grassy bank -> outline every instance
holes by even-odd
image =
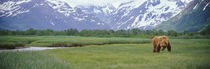
[[[24,46],[73,46],[90,45],[98,45],[107,44],[111,44],[132,43],[138,44],[139,43],[149,43],[152,41],[149,39],[131,38],[121,38],[113,37],[107,38],[91,37],[87,37],[71,36],[0,36],[0,47],[4,48],[8,47],[12,47],[17,46],[21,44]]]

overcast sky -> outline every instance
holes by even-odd
[[[111,4],[115,7],[118,7],[121,3],[126,2],[132,1],[130,0],[65,0],[68,1],[69,4],[74,7],[78,5],[96,5],[103,6],[101,5]]]

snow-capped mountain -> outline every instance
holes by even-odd
[[[130,29],[137,28],[145,30],[151,29],[157,25],[164,21],[166,21],[177,14],[185,8],[186,6],[191,0],[130,0],[130,1],[123,3],[120,4],[119,7],[115,8],[111,5],[108,4],[108,5],[100,7],[101,6],[80,6],[81,9],[85,11],[87,11],[96,16],[101,20],[108,24],[108,25],[112,27],[110,28],[115,30],[126,29]],[[108,10],[105,10],[106,9]]]
[[[209,31],[207,28],[207,26],[210,27],[207,25],[210,25],[210,0],[195,0],[191,2],[190,2],[185,9],[180,12],[180,13],[168,20],[156,26],[156,29],[169,30],[176,30],[178,32],[188,31],[189,32],[198,32],[202,30],[206,30],[205,29]]]
[[[92,6],[94,5],[88,6],[78,6],[81,10],[89,12],[97,17],[102,21],[105,23],[108,23],[106,24],[110,25],[108,24],[112,22],[110,18],[110,16],[111,16],[113,11],[117,9],[116,8],[110,4],[103,6]]]
[[[66,1],[67,0],[16,0],[12,1],[2,0],[0,2],[0,28],[5,29],[19,30],[23,30],[31,28],[40,29],[44,29],[63,30],[73,28],[80,30],[85,29],[109,29],[109,26],[103,22],[95,16],[87,12],[82,11],[80,8],[74,8],[69,5]]]
[[[130,29],[137,28],[145,30],[151,29],[162,22],[167,20],[176,15],[186,7],[186,5],[192,0],[132,0],[125,2],[124,1],[118,5],[113,6],[113,4],[109,4],[101,6],[90,5],[88,6],[80,5],[72,7],[71,7],[70,3],[75,4],[67,0],[8,0],[1,0],[0,3],[0,28],[5,29],[20,30],[24,30],[29,28],[42,29],[64,30],[65,29],[74,28],[79,30],[86,29],[111,29],[115,30],[124,29]]]
[[[129,29],[136,28],[145,29],[143,30],[151,29],[155,26],[161,23],[162,22],[167,20],[179,13],[180,11],[184,9],[189,2],[188,0],[184,1],[186,0],[138,0],[134,1],[136,0],[124,3],[123,3],[113,12],[112,13],[112,18],[110,19],[113,19],[112,24],[112,29]]]

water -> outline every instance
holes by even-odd
[[[38,51],[51,49],[55,49],[62,48],[67,48],[65,47],[28,47],[26,48],[22,48],[16,49],[12,49],[0,50],[0,53],[5,52],[9,52],[22,51]]]

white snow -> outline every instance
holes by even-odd
[[[91,22],[97,22],[95,20],[91,19]]]
[[[203,9],[204,12],[207,6],[208,8],[208,6],[210,3],[210,2],[208,3],[207,3]]]
[[[99,10],[94,8],[93,12],[94,11],[96,13],[101,13],[101,11]]]
[[[146,0],[130,0],[134,2],[132,2],[118,7],[121,8],[131,6],[132,8],[136,8],[143,4],[145,1],[148,1]]]
[[[83,18],[87,18],[88,16],[89,15],[85,15],[84,17],[83,15]]]
[[[48,5],[52,7],[52,8],[56,10],[60,13],[64,14],[66,16],[70,16],[71,13],[74,12],[73,10],[68,3],[64,0],[46,0],[47,3],[48,1]]]
[[[26,10],[22,9],[20,5],[18,4],[27,3],[25,2],[29,2],[32,0],[21,0],[16,2],[10,1],[5,2],[2,4],[0,4],[0,13],[1,13],[0,17],[5,16],[7,17],[12,16],[16,16],[16,15],[24,13],[29,12],[29,10]]]
[[[121,17],[122,18],[128,15],[130,12],[129,10],[132,10],[129,8],[125,8],[126,11],[124,13]]]
[[[164,13],[171,13],[173,14],[172,17],[179,13],[183,8],[179,8],[176,4],[176,0],[160,0],[160,2],[161,4],[155,6],[149,5],[148,5],[148,1],[153,2],[157,1],[155,0],[128,0],[123,2],[133,1],[133,2],[120,6],[119,6],[121,2],[116,2],[111,4],[115,6],[116,7],[118,7],[116,11],[113,13],[115,14],[120,11],[125,10],[125,12],[123,15],[119,15],[121,16],[121,19],[127,16],[128,16],[132,9],[137,8],[147,1],[147,6],[145,7],[149,9],[145,11],[147,12],[143,14],[139,14],[139,15],[135,17],[133,16],[123,22],[119,22],[116,24],[119,24],[119,28],[122,25],[127,23],[131,21],[129,20],[134,20],[132,24],[128,27],[126,28],[130,28],[135,27],[133,28],[141,27],[149,25],[155,25],[159,24],[163,21],[165,21],[171,17],[165,18],[161,17],[161,14]],[[0,17],[5,16],[16,16],[16,15],[29,12],[31,10],[21,9],[21,8],[20,4],[29,2],[32,0],[21,0],[17,2],[9,1],[5,2],[2,4],[0,4],[0,13],[1,13]],[[84,15],[82,14],[77,14],[79,13],[74,14],[70,14],[74,12],[75,12],[76,9],[70,7],[71,1],[63,0],[45,0],[49,6],[56,10],[60,13],[64,14],[65,16],[76,15]],[[105,14],[109,14],[113,12],[114,11],[107,6],[109,4],[106,4],[106,7],[101,10],[96,9],[92,10],[96,13],[105,12]],[[85,20],[86,17],[88,17],[89,16],[84,16],[82,17],[72,17],[75,19],[79,21]],[[150,17],[146,20],[145,20],[147,16],[150,12],[152,12],[152,16],[156,15],[157,16],[152,19],[152,17]],[[185,3],[188,3],[193,0],[180,0]],[[207,3],[205,7],[204,6],[203,11],[209,6],[209,3]],[[195,9],[196,8],[198,4],[196,4],[196,6],[192,9]],[[169,7],[169,9],[167,10],[163,9],[166,8]],[[139,10],[139,12],[142,12],[144,10]],[[142,17],[142,20],[139,20],[140,17]],[[52,25],[56,25],[52,22],[51,23]],[[93,22],[96,20],[90,20]],[[87,2],[85,1],[84,1],[82,2]],[[103,1],[102,1],[100,2],[105,2]],[[36,7],[36,6],[37,5],[33,6]],[[73,1],[72,3],[74,3]]]
[[[36,3],[36,4],[32,6],[35,7],[39,6],[40,5]]]
[[[131,0],[129,1],[130,3],[122,5],[117,8],[115,12],[113,12],[113,14],[117,14],[117,12],[125,8],[125,9],[127,12],[125,13],[129,13],[130,11],[131,10],[138,7],[144,3],[144,2],[148,0]],[[125,16],[124,14],[123,17]]]
[[[16,15],[29,12],[31,10],[27,10],[23,11],[15,11],[17,12],[12,14],[14,15],[11,16],[16,16]]]
[[[118,8],[121,3],[117,2],[115,2],[111,4],[116,8]]]
[[[132,25],[130,26],[134,27],[138,24],[139,20],[139,17],[142,15],[138,15],[135,19]]]
[[[126,23],[134,18],[134,16],[131,16],[130,18],[121,24],[119,23],[121,25],[126,24]]]
[[[107,5],[106,7],[102,9],[105,14],[108,14],[112,12],[114,10],[110,9]]]
[[[105,6],[109,4],[111,4],[116,8],[122,3],[127,2],[132,0],[65,0],[73,7],[82,6],[80,5],[85,6]]]
[[[122,16],[121,14],[121,19],[128,15],[130,15],[132,9],[138,8],[140,6],[144,3],[146,3],[146,8],[148,8],[145,13],[142,12],[143,11],[145,10],[140,10],[138,11],[143,13],[143,14],[138,14],[138,16],[134,17],[134,20],[132,24],[128,25],[127,29],[133,28],[137,28],[142,27],[146,28],[146,26],[155,26],[159,24],[163,21],[165,21],[178,14],[186,5],[179,7],[178,6],[176,3],[178,1],[174,0],[160,0],[160,4],[154,6],[150,5],[149,6],[149,2],[156,2],[156,0],[132,0],[134,1],[127,4],[120,6],[119,7],[114,13],[115,14],[119,13],[120,12],[125,12]],[[121,25],[126,24],[129,19],[126,21],[122,22],[122,21],[115,23],[118,25],[120,26],[117,26],[117,29],[121,27]],[[173,14],[171,16],[167,18],[163,17],[161,17],[161,14],[171,14],[169,13]],[[182,2],[187,3],[188,3],[193,0],[182,0]],[[149,14],[152,13],[152,16],[149,16],[151,17],[146,16]],[[142,17],[142,19],[141,20],[138,18]],[[164,10],[167,8],[168,8],[168,10]],[[153,15],[154,16],[156,17],[152,18]],[[147,17],[147,21],[146,19]]]
[[[54,9],[57,9],[62,7],[65,3],[64,1],[60,0],[47,0],[45,1],[49,2],[51,3],[47,3]]]
[[[193,0],[181,0],[181,2],[186,3],[188,3],[192,1]]]
[[[74,17],[72,18],[79,21],[86,20],[84,18]]]
[[[97,25],[100,25],[102,23],[97,23]]]
[[[6,1],[8,2],[4,2],[3,4],[0,4],[0,9],[2,10],[1,13],[6,13],[4,12],[12,10],[17,9],[15,8],[20,6],[15,6],[15,2],[11,1]]]
[[[194,6],[193,10],[197,8],[198,3]]]
[[[129,21],[131,21],[134,17],[135,16],[131,16],[129,19],[122,23],[117,23],[117,29],[120,29],[121,26],[125,24]],[[126,29],[130,29],[129,25]]]
[[[106,25],[103,23],[99,23],[101,22],[97,23],[97,25]]]
[[[21,4],[26,2],[30,2],[32,0],[24,0],[16,2],[16,4]]]
[[[51,22],[52,25],[55,26],[54,22]]]

